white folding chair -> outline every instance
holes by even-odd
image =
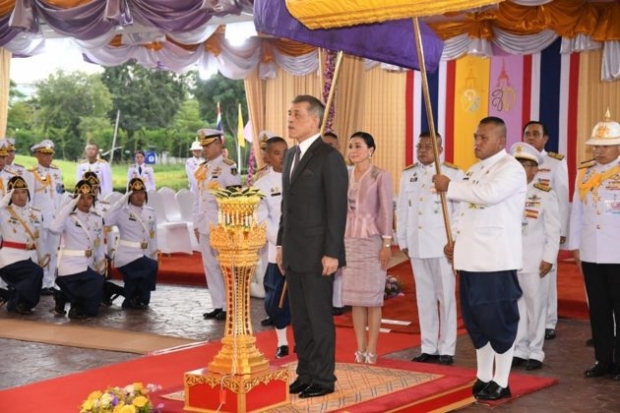
[[[175,191],[168,187],[163,187],[158,190],[158,192],[162,201],[166,219],[169,222],[181,222],[185,221],[182,217],[179,204],[175,196]]]
[[[193,228],[193,207],[195,200],[195,194],[191,191],[187,189],[180,189],[175,195],[182,219],[183,221],[187,222],[190,231],[190,235],[192,246],[193,251],[200,251],[200,247],[197,239],[194,233]]]
[[[158,247],[162,253],[185,253],[190,255],[193,253],[192,244],[190,236],[190,231],[186,222],[167,222],[165,210],[161,196],[157,191],[148,191],[148,205],[154,209],[158,219],[157,230]]]

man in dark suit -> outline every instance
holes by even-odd
[[[297,378],[289,387],[290,393],[298,393],[301,398],[320,396],[334,392],[335,374],[335,330],[332,313],[333,274],[341,267],[345,265],[344,234],[346,222],[348,173],[343,158],[339,152],[323,142],[320,136],[320,128],[325,106],[313,96],[301,95],[294,99],[288,113],[288,136],[299,143],[287,151],[284,162],[282,213],[277,242],[278,246],[276,260],[288,283],[291,314],[298,359]]]

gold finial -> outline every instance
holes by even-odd
[[[609,108],[607,108],[604,119],[605,122],[607,122],[611,120],[611,117]]]

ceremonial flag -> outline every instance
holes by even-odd
[[[245,148],[244,124],[243,121],[241,104],[238,104],[238,125],[237,136],[238,144],[240,148]]]
[[[220,107],[220,103],[218,100],[217,104],[216,115],[217,115],[216,122],[216,129],[222,131],[223,131],[222,122],[221,112]]]

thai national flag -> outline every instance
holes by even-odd
[[[220,103],[218,100],[216,110],[217,117],[216,120],[216,129],[223,132],[222,118],[221,114]],[[224,142],[224,140],[225,136],[223,134],[222,136],[222,142]]]

